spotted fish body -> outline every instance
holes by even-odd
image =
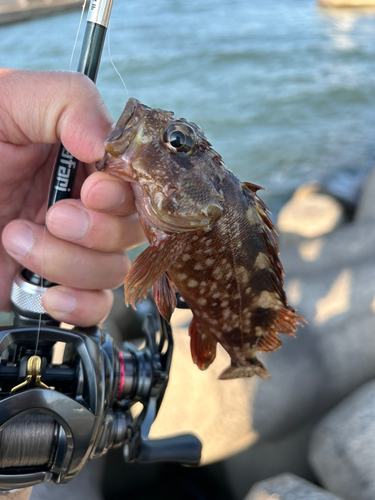
[[[269,379],[269,373],[256,356],[257,351],[273,351],[281,346],[281,340],[277,332],[294,336],[297,325],[304,321],[288,304],[283,287],[283,270],[279,259],[274,227],[268,216],[268,210],[256,193],[260,186],[242,182],[226,167],[221,158],[211,147],[200,128],[195,124],[182,119],[174,121],[173,113],[149,108],[135,99],[130,99],[113,132],[106,142],[107,153],[98,167],[132,182],[138,214],[151,245],[135,260],[125,282],[125,301],[135,306],[136,300],[144,297],[153,285],[156,303],[162,316],[169,320],[176,303],[175,290],[179,291],[194,314],[189,329],[193,361],[201,369],[206,369],[215,358],[217,342],[221,344],[230,355],[231,365],[219,378],[226,379],[256,375]]]

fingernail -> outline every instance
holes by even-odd
[[[93,186],[88,195],[88,201],[90,206],[94,207],[99,210],[111,210],[116,208],[121,205],[124,201],[126,196],[125,191],[121,185],[116,182],[112,181],[102,181],[97,184]]]
[[[9,252],[21,257],[25,257],[32,249],[34,244],[35,238],[34,232],[32,228],[27,224],[23,222],[16,222],[7,227],[4,232],[4,245]]]
[[[89,227],[89,223],[88,216],[85,210],[69,204],[65,204],[67,205],[52,207],[48,215],[48,226],[55,235],[68,240],[78,240],[83,238],[87,232]]]
[[[45,307],[49,310],[64,313],[71,313],[77,308],[78,304],[77,298],[70,292],[60,288],[52,288],[46,292],[45,297]]]

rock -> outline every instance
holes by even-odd
[[[367,177],[363,185],[361,190],[360,197],[358,205],[356,212],[356,220],[361,221],[367,220],[373,222],[375,219],[375,169],[373,169]],[[374,1],[375,6],[375,0]]]
[[[295,249],[288,249],[283,256],[287,278],[286,289],[289,301],[309,323],[297,331],[296,339],[283,337],[283,347],[277,351],[263,357],[272,377],[269,383],[260,382],[252,403],[254,427],[263,438],[275,437],[276,433],[290,431],[295,425],[300,425],[307,419],[316,419],[350,392],[375,376],[375,284],[375,228],[367,225],[367,240],[374,239],[374,245],[369,249],[357,240],[359,232],[355,223],[326,236],[321,255],[317,260],[306,263],[308,270],[304,269],[301,260],[297,261]],[[343,257],[348,249],[348,263]]]
[[[343,222],[345,218],[344,209],[341,203],[328,194],[321,192],[321,185],[314,183],[309,183],[303,185],[296,190],[293,196],[280,211],[277,220],[277,228],[280,233],[280,238],[281,244],[287,245],[296,241],[301,238],[314,238],[331,232]]]
[[[44,483],[34,486],[31,493],[30,500],[81,500],[85,499],[96,500],[104,500],[101,490],[102,471],[104,466],[105,457],[101,457],[90,461],[79,473],[73,480],[66,484],[61,484],[57,485],[51,482]]]
[[[307,481],[292,474],[286,473],[261,482],[257,484],[253,487],[245,498],[245,500],[341,500],[338,496],[331,494],[331,493],[320,488]]]
[[[252,414],[252,424],[259,437],[265,439],[274,438],[308,421],[315,421],[353,389],[375,376],[374,358],[375,354],[375,342],[373,337],[374,325],[374,318],[368,315],[366,318],[347,323],[341,322],[334,327],[329,327],[334,321],[329,322],[326,328],[316,328],[309,326],[299,333],[297,339],[285,339],[281,349],[262,358],[271,374],[272,378],[267,382],[260,381],[256,392],[250,396],[249,408]]]
[[[375,496],[375,379],[355,391],[352,395],[348,397],[329,413],[318,425],[312,436],[309,457],[311,465],[324,486],[338,495],[342,495],[346,500],[374,500]]]
[[[233,499],[239,500],[243,500],[251,487],[256,483],[277,475],[288,472],[301,477],[309,481],[315,481],[316,477],[309,464],[307,458],[308,448],[312,431],[315,424],[309,423],[277,438],[267,440],[261,439],[244,451],[233,456],[224,461],[225,469],[225,475],[233,493]]]
[[[333,172],[331,171],[322,178],[321,183],[323,187],[322,190],[336,199],[342,204],[345,210],[348,220],[352,220],[353,218],[354,212],[358,203],[360,191],[366,175],[366,173],[361,169],[354,168],[349,170],[337,170]],[[337,9],[334,13],[337,14]]]
[[[0,496],[2,496],[8,500],[29,500],[32,489],[31,487],[27,487],[29,488],[24,488],[5,492],[1,492]]]
[[[293,247],[287,248],[281,248],[281,253],[280,255],[287,279],[293,276],[316,276],[318,273],[350,266],[355,266],[359,263],[373,259],[375,260],[374,250],[375,246],[375,224],[367,220],[343,225],[332,233],[314,239],[301,241]]]

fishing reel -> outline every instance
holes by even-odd
[[[73,479],[90,459],[101,456],[113,447],[124,446],[124,460],[142,462],[171,461],[198,466],[201,454],[201,443],[194,435],[184,435],[158,440],[148,440],[149,431],[161,405],[168,381],[173,349],[172,333],[169,324],[159,316],[158,327],[155,326],[155,318],[152,314],[145,317],[143,327],[145,343],[141,349],[126,341],[120,350],[109,335],[98,327],[62,329],[46,314],[41,305],[41,297],[45,289],[34,274],[24,269],[16,278],[13,286],[12,301],[15,316],[14,327],[0,327],[0,491],[32,486],[45,481],[65,483]],[[137,416],[132,410],[136,403],[140,403],[142,409]],[[58,350],[63,353],[58,360]]]

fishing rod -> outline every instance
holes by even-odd
[[[11,295],[12,308],[15,314],[15,324],[20,325],[40,322],[44,324],[55,325],[59,324],[50,317],[44,309],[41,302],[44,291],[55,284],[24,268],[17,274],[13,283]],[[89,8],[84,36],[77,71],[86,75],[95,83],[97,75],[112,7],[113,0],[92,0]],[[48,202],[47,211],[55,202],[71,197],[77,171],[80,162],[61,144],[56,158],[52,183]]]
[[[97,326],[67,330],[45,312],[40,301],[45,289],[54,285],[26,268],[17,274],[12,287],[11,300],[14,317],[14,326],[0,328],[0,494],[24,487],[24,496],[17,496],[18,500],[27,499],[32,486],[42,482],[66,483],[75,477],[89,460],[100,456],[113,447],[124,446],[124,460],[145,463],[160,461],[172,461],[198,466],[202,446],[198,438],[189,434],[158,440],[148,440],[150,428],[158,413],[168,382],[173,349],[173,340],[170,325],[159,314],[157,326],[154,315],[145,316],[142,333],[146,341],[143,349],[137,349],[131,342],[125,342],[120,350],[114,343],[111,337]],[[113,0],[91,0],[79,62],[77,69],[95,81],[98,70]],[[56,159],[51,193],[48,202],[48,208],[59,200],[70,198],[79,162],[61,145]],[[58,341],[65,345],[63,359],[57,364],[53,360],[55,346]],[[132,417],[131,408],[139,401],[143,408],[138,416]]]

